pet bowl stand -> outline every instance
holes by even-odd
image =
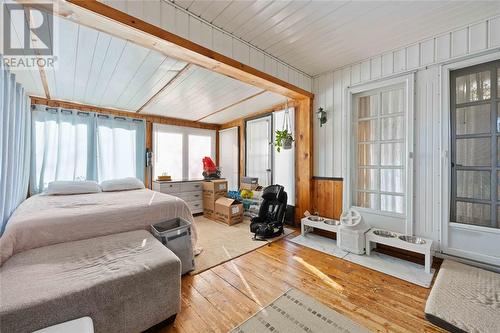
[[[403,234],[395,233],[397,237],[386,237],[377,235],[373,232],[378,228],[373,228],[366,233],[366,254],[369,255],[372,248],[371,243],[375,243],[382,244],[398,248],[417,253],[424,254],[425,258],[425,266],[424,268],[426,273],[431,273],[432,260],[432,240],[423,238],[420,238],[426,243],[422,244],[411,243],[400,239],[399,240],[399,236],[403,236]]]

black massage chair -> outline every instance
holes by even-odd
[[[287,206],[287,194],[284,190],[284,187],[280,185],[270,185],[264,189],[262,197],[263,201],[260,206],[259,213],[257,217],[252,218],[250,226],[251,233],[254,233],[254,240],[262,240],[279,236],[284,232],[283,227]]]

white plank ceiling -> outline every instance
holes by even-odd
[[[235,115],[238,115],[238,118],[248,116],[255,112],[255,110],[263,110],[271,106],[287,102],[286,99],[281,95],[271,92],[266,91],[251,99],[242,102],[221,111],[208,116],[201,121],[205,122],[219,124],[228,122],[235,119]]]
[[[157,52],[65,19],[54,17],[54,26],[58,27],[59,38],[56,42],[57,66],[53,69],[45,69],[49,94],[51,99],[68,101],[97,106],[124,110],[135,114],[139,109],[143,113],[197,121],[244,100],[254,112],[270,107],[285,99],[281,95],[268,93],[267,99],[257,98],[267,92],[261,89],[200,67],[192,65],[187,70],[182,71],[188,64]],[[46,97],[39,70],[35,68],[31,70],[14,70],[18,81],[24,86],[29,95]],[[221,123],[241,117],[236,108],[233,112],[226,111],[211,123]],[[21,31],[22,22],[15,28]],[[254,97],[256,102],[252,104]]]
[[[218,27],[295,67],[309,74],[314,75],[371,57],[382,52],[404,46],[445,31],[451,30],[481,19],[500,13],[500,1],[308,1],[302,0],[286,1],[248,0],[232,1],[210,0],[171,1],[172,2]]]

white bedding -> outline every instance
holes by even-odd
[[[50,196],[44,195],[36,195],[23,202],[12,215],[0,240],[0,265],[14,254],[31,249],[54,244],[141,229],[151,230],[149,225],[172,218],[181,217],[193,223],[193,247],[196,243],[196,232],[192,215],[187,204],[179,198],[145,189],[128,191],[92,193],[93,194]]]

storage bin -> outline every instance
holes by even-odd
[[[182,268],[180,273],[184,274],[194,269],[194,257],[191,239],[191,223],[181,218],[176,218],[152,225],[151,226],[151,231],[155,238],[156,238],[176,255],[181,261]]]

